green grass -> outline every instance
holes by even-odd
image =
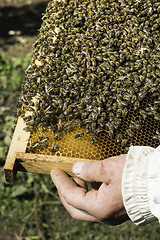
[[[4,162],[3,156],[10,143],[10,132],[16,118],[16,104],[10,104],[17,100],[21,83],[24,78],[24,72],[30,61],[32,55],[28,55],[24,58],[8,59],[4,56],[0,56],[0,167],[0,219],[4,224],[5,230],[14,232],[14,239],[21,240],[39,240],[43,239],[50,240],[57,240],[61,239],[70,240],[88,240],[92,239],[97,240],[152,240],[159,239],[160,233],[160,228],[158,223],[153,223],[144,227],[137,227],[129,221],[119,226],[112,227],[102,224],[98,224],[82,222],[72,219],[66,211],[60,202],[58,196],[56,189],[51,180],[50,176],[46,175],[37,175],[25,173],[18,173],[16,182],[14,184],[10,184],[5,181],[3,168]]]
[[[0,158],[2,159],[4,155],[5,150],[7,149],[10,144],[11,127],[12,128],[14,124],[13,122],[16,120],[16,106],[19,94],[21,84],[25,77],[24,72],[31,60],[31,54],[29,54],[25,57],[14,58],[10,59],[5,56],[4,54],[0,54]]]
[[[24,70],[26,69],[30,62],[31,58],[31,54],[29,54],[25,57],[24,58],[22,57],[17,58],[7,59],[4,54],[1,54],[0,57],[0,89],[6,90],[10,92],[13,91],[19,90],[21,85],[21,83],[24,79]]]

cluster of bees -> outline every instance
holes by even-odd
[[[34,45],[32,61],[26,72],[26,79],[23,83],[18,105],[18,112],[24,119],[27,125],[25,130],[33,132],[38,125],[42,133],[46,127],[51,129],[55,135],[55,141],[59,139],[64,133],[73,131],[73,123],[85,130],[85,134],[91,134],[90,143],[94,144],[99,133],[106,132],[110,138],[122,143],[125,148],[127,145],[127,138],[133,138],[136,133],[142,126],[142,122],[151,119],[156,123],[152,138],[159,144],[160,140],[160,57],[160,4],[159,0],[65,0],[50,2],[42,19],[43,21],[39,33],[38,39]],[[136,114],[135,118],[131,119],[127,126],[125,140],[122,134],[118,134],[122,125],[124,126],[131,111]],[[83,138],[84,133],[77,133],[76,138]],[[39,141],[44,145],[46,141]],[[144,100],[148,104],[143,104]]]

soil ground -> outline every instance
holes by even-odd
[[[47,4],[50,0],[0,0],[0,30],[1,28],[0,35],[0,53],[4,52],[7,57],[11,58],[13,57],[24,56],[32,51],[32,46],[36,39],[38,34],[38,29],[40,28],[42,15],[46,8]],[[9,232],[4,230],[2,221],[0,223],[0,240],[12,240],[16,238],[13,232]]]

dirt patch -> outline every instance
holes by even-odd
[[[9,233],[6,229],[6,232],[3,227],[3,223],[1,221],[0,224],[0,240],[11,240],[15,239],[14,236],[14,234],[13,233]]]

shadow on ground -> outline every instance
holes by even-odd
[[[37,4],[27,5],[18,8],[14,7],[6,7],[0,8],[0,29],[1,29],[0,33],[0,37],[8,39],[8,38],[12,37],[12,34],[11,30],[15,32],[20,32],[21,35],[32,35],[30,36],[37,34],[37,30],[40,28],[41,22],[42,13],[45,11],[47,4],[46,2],[41,2]]]
[[[38,29],[40,28],[42,21],[41,19],[49,1],[50,0],[31,0],[29,5],[28,0],[23,0],[23,5],[19,6],[19,0],[17,0],[17,6],[15,1],[13,5],[1,5],[1,2],[0,5],[0,30],[1,28],[0,35],[0,52],[5,52],[6,56],[13,57],[24,56],[32,50],[32,46],[36,39],[38,35]]]

